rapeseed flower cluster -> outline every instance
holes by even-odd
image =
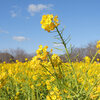
[[[40,45],[38,50],[36,51],[37,57],[42,59],[43,60],[47,59],[47,55],[50,53],[48,52],[47,51],[48,46],[44,46],[44,49],[42,45]]]
[[[54,65],[56,68],[58,64],[59,66],[62,62],[62,61],[58,55],[57,54],[53,54],[51,58],[52,60],[53,65]]]
[[[84,57],[85,62],[90,63],[91,59],[87,56]]]
[[[98,41],[97,42],[96,48],[98,49],[98,51],[97,51],[99,55],[100,53],[100,40]]]
[[[58,20],[58,16],[53,16],[53,14],[49,15],[51,14],[46,14],[48,15],[44,15],[43,14],[42,19],[40,23],[43,25],[41,27],[47,31],[49,32],[55,30],[55,28],[59,25]]]
[[[100,48],[100,39],[98,42],[97,40],[97,44],[96,46],[99,50]]]

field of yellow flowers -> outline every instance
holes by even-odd
[[[42,26],[42,28],[49,32],[55,30],[56,30],[61,41],[65,48],[67,55],[68,62],[64,63],[63,62],[57,54],[54,54],[50,55],[51,52],[52,54],[52,48],[50,52],[47,51],[48,47],[49,46],[44,46],[40,45],[38,50],[36,52],[37,55],[33,57],[31,61],[26,60],[26,62],[22,63],[17,60],[16,63],[4,63],[0,64],[0,100],[100,100],[100,63],[94,61],[96,55],[100,53],[100,41],[98,41],[96,46],[97,48],[97,52],[93,58],[94,59],[90,59],[87,55],[84,59],[84,61],[78,62],[72,62],[70,58],[69,59],[69,55],[65,40],[63,38],[61,33],[58,29],[58,24],[59,26],[58,20],[58,16],[53,16],[52,14],[50,15],[43,15],[41,22]]]

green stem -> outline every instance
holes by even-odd
[[[72,90],[67,87],[65,86],[67,85],[63,85],[65,88],[76,96],[77,94]]]
[[[93,58],[90,64],[92,64],[94,61],[98,53],[97,51]]]
[[[68,58],[69,62],[71,62],[70,58],[69,60],[69,55],[66,44],[62,36],[57,27],[56,28],[56,29],[59,35],[63,45],[64,45]]]
[[[41,64],[41,66],[47,70],[52,76],[54,76],[45,66]]]
[[[56,29],[58,33],[58,35],[59,35],[63,45],[64,45],[68,58],[69,62],[70,63],[75,76],[75,83],[78,91],[78,85],[77,78],[74,67],[73,67],[69,54],[66,44],[60,32],[56,26]]]
[[[89,70],[91,66],[90,66],[94,61],[98,53],[97,51],[89,65],[87,66],[89,66],[86,72],[86,75]]]
[[[54,72],[56,78],[58,78],[56,74],[56,73],[53,62],[52,61],[50,57],[50,55],[48,55],[50,61],[52,65]]]
[[[90,94],[92,90],[100,79],[96,81],[93,86],[89,89],[85,100],[87,100],[89,95],[90,95]]]

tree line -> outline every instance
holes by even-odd
[[[25,58],[28,58],[26,59],[31,60],[33,56],[37,55],[35,53],[31,54],[29,54],[26,52],[24,51],[26,50],[21,49],[17,48],[19,49],[11,49],[5,52],[0,52],[0,63],[3,63],[5,61],[7,63],[16,62],[16,60],[20,61],[21,62],[25,62]],[[89,43],[86,47],[82,47],[78,48],[73,46],[69,51],[69,55],[71,59],[73,62],[76,61],[82,61],[85,56],[87,56],[91,58],[92,59],[95,54],[97,50],[96,49],[96,42],[92,43]],[[59,55],[60,57],[63,61],[63,62],[67,62],[67,58],[66,60],[67,56],[67,54],[65,53],[61,55]],[[96,61],[97,58],[100,59],[100,56],[99,53],[95,59]]]
[[[10,49],[6,51],[2,52],[0,52],[0,62],[3,63],[1,62],[11,63],[12,62],[16,62],[16,60],[20,61],[21,62],[25,62],[25,58],[29,59],[27,60],[31,60],[31,58],[36,54],[30,54],[26,52],[25,51],[25,50],[19,48],[17,49]]]

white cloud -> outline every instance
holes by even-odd
[[[58,47],[64,45],[62,44],[54,44],[54,46]]]
[[[17,15],[17,13],[13,11],[11,11],[11,17],[15,18]]]
[[[48,5],[40,4],[36,5],[34,4],[30,4],[28,7],[28,12],[32,15],[30,16],[35,16],[33,15],[37,12],[39,12],[43,10],[48,10],[52,8],[50,7],[54,6],[50,4]]]
[[[18,8],[18,6],[17,5],[13,5],[12,8]]]
[[[29,39],[23,36],[15,36],[14,35],[13,40],[15,40],[19,42],[26,41],[24,40],[29,40]]]
[[[21,8],[16,5],[14,5],[13,4],[12,9],[10,12],[12,18],[14,18],[20,15],[21,11]]]
[[[0,28],[0,33],[8,34],[9,32],[5,30],[1,30]]]
[[[31,17],[26,17],[27,20],[31,19],[29,18]]]

